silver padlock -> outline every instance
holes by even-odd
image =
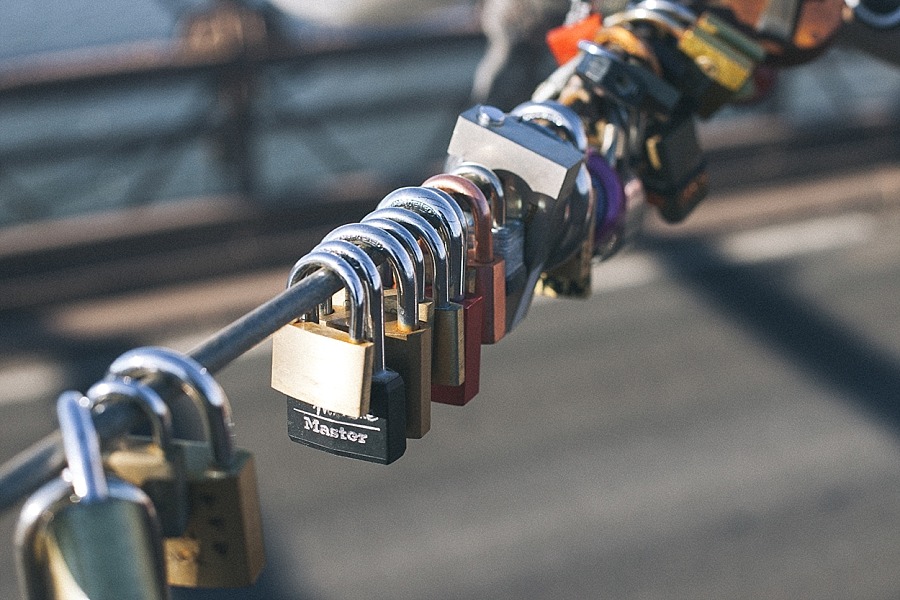
[[[67,465],[63,475],[40,488],[23,506],[15,532],[17,567],[22,595],[28,600],[65,599],[116,600],[127,599],[160,600],[169,598],[160,527],[151,501],[139,488],[104,474],[99,441],[91,416],[89,399],[76,392],[65,392],[58,399],[57,410]]]
[[[447,167],[451,170],[463,162],[475,162],[493,171],[502,180],[506,198],[507,218],[521,219],[524,225],[524,260],[527,276],[519,288],[507,284],[507,294],[515,308],[507,313],[510,331],[526,315],[532,299],[535,286],[542,272],[569,258],[578,250],[592,222],[590,218],[590,177],[583,168],[586,144],[583,128],[577,115],[566,107],[549,102],[527,103],[520,108],[520,115],[506,114],[491,106],[477,106],[461,114],[457,121],[448,149]],[[559,136],[559,130],[569,131],[567,136]]]

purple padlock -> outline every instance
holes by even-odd
[[[586,160],[586,164],[598,197],[594,242],[594,255],[604,259],[612,255],[620,247],[622,230],[626,216],[626,198],[622,182],[615,171],[598,152],[589,149]]]

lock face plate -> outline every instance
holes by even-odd
[[[326,410],[360,418],[368,412],[370,399],[370,380],[373,362],[373,346],[371,342],[353,343],[346,332],[317,323],[295,322],[280,329],[273,337],[271,386],[276,390],[306,403],[319,406]]]
[[[384,464],[389,464],[401,456],[406,450],[406,422],[405,392],[402,381],[395,373],[385,370],[373,376],[370,413],[357,418],[325,410],[290,397],[287,398],[288,436],[294,441],[336,455]]]

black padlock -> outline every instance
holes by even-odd
[[[674,223],[682,221],[708,193],[708,174],[706,170],[706,160],[697,140],[695,123],[691,115],[687,114],[664,123],[655,122],[648,125],[644,144],[642,160],[637,171],[646,189],[648,202],[656,206],[664,219],[669,222]]]
[[[648,69],[629,63],[613,52],[598,44],[588,41],[578,43],[583,55],[576,69],[576,74],[590,86],[601,91],[620,104],[664,117],[672,113],[680,100],[680,95],[677,89]]]
[[[329,411],[293,398],[288,397],[288,433],[292,440],[336,455],[389,465],[402,456],[406,449],[406,396],[403,381],[397,373],[386,368],[384,360],[384,324],[383,287],[378,268],[365,251],[351,243],[340,239],[319,244],[314,251],[332,254],[345,260],[364,284],[364,306],[374,347],[369,412],[357,418]],[[291,280],[295,282],[309,270],[310,266],[301,259],[292,271]],[[340,377],[340,365],[335,365],[335,376]]]

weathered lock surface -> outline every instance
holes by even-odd
[[[222,388],[204,367],[186,355],[165,348],[145,347],[127,352],[114,361],[109,370],[109,376],[159,379],[187,395],[197,408],[206,429],[206,441],[178,440],[185,457],[190,511],[185,532],[181,536],[165,538],[164,544],[168,581],[171,586],[217,588],[245,587],[253,584],[263,569],[265,561],[262,521],[254,461],[251,452],[234,447],[230,403]]]
[[[18,573],[23,596],[29,600],[88,598],[92,600],[117,600],[124,599],[163,600],[169,597],[166,581],[166,565],[163,556],[161,532],[152,503],[138,487],[104,474],[99,442],[90,413],[90,401],[77,392],[64,392],[57,401],[57,409],[67,462],[67,478],[60,477],[43,486],[27,500],[22,509],[15,534]]]

